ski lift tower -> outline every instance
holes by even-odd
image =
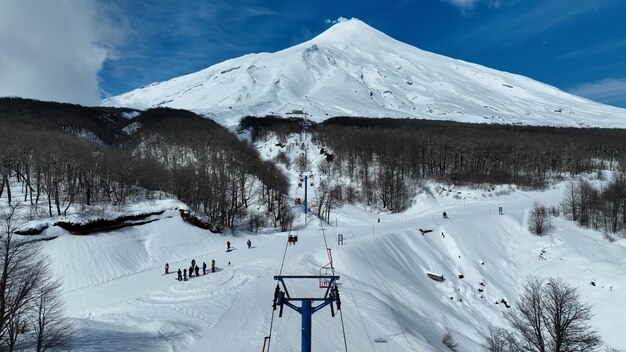
[[[312,315],[326,306],[330,304],[331,312],[331,316],[335,317],[335,311],[334,302],[337,310],[341,310],[341,303],[338,289],[336,283],[339,277],[334,275],[324,276],[274,276],[274,279],[278,281],[274,294],[273,309],[279,308],[279,317],[282,317],[283,309],[285,305],[301,314],[302,318],[301,327],[301,352],[311,352],[312,332]],[[323,280],[329,282],[324,295],[318,298],[308,297],[309,298],[292,297],[287,289],[285,282],[288,279],[310,279]],[[301,302],[300,307],[292,302]]]
[[[308,154],[307,135],[307,131],[310,126],[310,124],[307,119],[307,114],[303,112],[302,114],[303,118],[303,132],[304,136],[303,140],[304,150],[304,174],[305,172],[304,181],[304,214],[307,215],[308,205],[307,201],[308,199]]]

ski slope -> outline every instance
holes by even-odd
[[[339,22],[313,39],[278,52],[251,54],[219,63],[197,72],[156,83],[104,100],[102,105],[130,107],[141,109],[160,106],[187,109],[203,114],[227,126],[236,125],[241,117],[248,115],[262,116],[272,114],[287,116],[294,111],[305,111],[312,120],[321,121],[333,116],[350,116],[412,118],[480,123],[622,128],[626,128],[626,110],[594,102],[562,91],[556,88],[520,75],[499,71],[475,64],[428,52],[398,41],[356,19]]]
[[[626,315],[626,240],[609,243],[597,232],[578,228],[574,223],[561,219],[554,219],[554,229],[548,236],[539,237],[528,234],[525,221],[529,207],[535,200],[554,205],[561,200],[564,183],[546,192],[480,190],[432,188],[432,195],[419,194],[414,206],[403,214],[377,214],[355,206],[344,206],[331,215],[338,227],[325,226],[322,233],[318,219],[300,217],[296,224],[300,242],[287,248],[283,274],[316,275],[327,261],[323,232],[333,253],[342,295],[342,308],[349,351],[445,351],[440,338],[449,330],[459,344],[458,351],[479,351],[489,324],[504,325],[504,304],[494,304],[503,298],[513,305],[525,277],[529,275],[559,276],[580,289],[583,299],[593,305],[593,324],[608,344],[617,348],[626,348],[622,332]],[[263,338],[269,331],[274,286],[286,246],[287,233],[254,234],[243,231],[216,235],[188,225],[180,219],[173,203],[168,203],[169,208],[157,222],[94,235],[73,236],[56,227],[46,229],[46,235],[59,235],[55,240],[42,242],[44,252],[53,259],[53,271],[62,278],[68,313],[76,320],[78,333],[74,349],[81,351],[219,351],[245,352],[261,350]],[[331,318],[327,308],[313,316],[313,351],[344,351],[340,318]],[[300,316],[286,308],[283,319],[275,317],[271,351],[295,351],[300,347]],[[164,275],[163,265],[168,261],[172,272],[188,266],[192,258],[200,264],[216,259],[220,271],[183,282],[175,281],[175,274]],[[293,282],[289,289],[306,295],[319,294],[317,283]],[[442,273],[447,280],[440,283],[427,278],[426,272]],[[346,244],[337,246],[337,234],[344,234]],[[236,249],[227,254],[226,241],[233,243]],[[252,239],[253,248],[246,249],[246,239]],[[498,206],[503,206],[504,216],[497,215]],[[441,211],[446,211],[450,219],[442,220]],[[419,228],[434,230],[424,236]]]

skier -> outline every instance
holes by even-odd
[[[206,275],[207,264],[204,262],[203,263],[203,267],[202,265],[203,271],[203,275]]]
[[[199,277],[199,268],[196,264],[195,269],[195,273],[196,277]]]
[[[187,281],[187,271],[186,267],[183,271],[183,280],[186,281]]]
[[[180,268],[179,268],[177,273],[178,277],[178,279],[177,277],[178,281],[182,281],[183,280],[182,276],[182,272]]]
[[[249,250],[251,247],[251,241],[249,238],[247,241],[247,246]]]
[[[189,273],[189,278],[191,278],[193,276],[194,268],[190,266],[188,273]]]
[[[444,211],[443,213],[443,217],[444,219],[448,219],[447,213]]]
[[[194,267],[195,267],[196,263],[195,259],[192,259],[191,262],[191,266]]]
[[[165,274],[169,274],[169,265],[167,262],[165,265]]]
[[[214,272],[215,272],[216,267],[216,263],[214,259],[213,259],[211,263],[211,271]]]
[[[230,241],[227,241],[227,251],[230,251],[231,245]]]

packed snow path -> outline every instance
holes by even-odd
[[[597,232],[577,228],[575,224],[562,219],[554,220],[554,230],[546,237],[529,235],[524,221],[528,209],[535,200],[557,205],[562,195],[562,188],[543,192],[515,192],[511,194],[463,201],[449,197],[418,197],[418,203],[404,214],[373,214],[357,207],[347,206],[334,213],[338,227],[324,226],[338,275],[349,351],[443,351],[441,337],[449,330],[459,344],[458,351],[478,351],[490,323],[503,326],[504,304],[495,304],[503,299],[514,305],[525,277],[531,274],[562,277],[569,283],[580,288],[584,300],[593,305],[593,323],[608,344],[617,348],[626,348],[621,330],[626,317],[626,256],[625,239],[611,244]],[[78,334],[74,349],[81,351],[255,351],[261,349],[263,338],[268,333],[273,293],[288,233],[215,235],[188,225],[172,210],[153,223],[90,236],[69,236],[56,228],[47,229],[48,233],[59,232],[59,238],[44,243],[44,250],[54,260],[53,268],[63,280],[68,313],[76,319]],[[317,275],[321,266],[328,262],[318,220],[310,219],[306,226],[300,225],[298,244],[288,247],[283,274]],[[340,319],[332,317],[326,308],[313,316],[313,351],[343,351],[343,342]],[[275,318],[271,351],[295,351],[300,347],[300,316],[286,309],[283,318]],[[183,282],[176,281],[176,270],[188,267],[192,258],[200,265],[215,259],[220,271]],[[317,282],[292,282],[289,288],[303,294],[318,291]],[[445,282],[435,282],[425,275],[429,272],[443,274]],[[345,245],[336,245],[339,232],[344,235]],[[226,240],[234,244],[235,250],[226,253]],[[164,275],[165,262],[170,264],[170,275]],[[497,215],[497,206],[503,206],[504,216]],[[250,238],[254,248],[248,249],[244,243]],[[440,216],[445,210],[450,218],[445,220]],[[419,228],[434,230],[423,235]]]

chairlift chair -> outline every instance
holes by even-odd
[[[320,268],[320,276],[333,276],[335,275],[332,257],[332,252],[330,248],[327,248],[328,254],[330,261],[329,263],[325,265]],[[329,288],[331,284],[331,280],[327,278],[320,278],[319,285],[320,288]]]

